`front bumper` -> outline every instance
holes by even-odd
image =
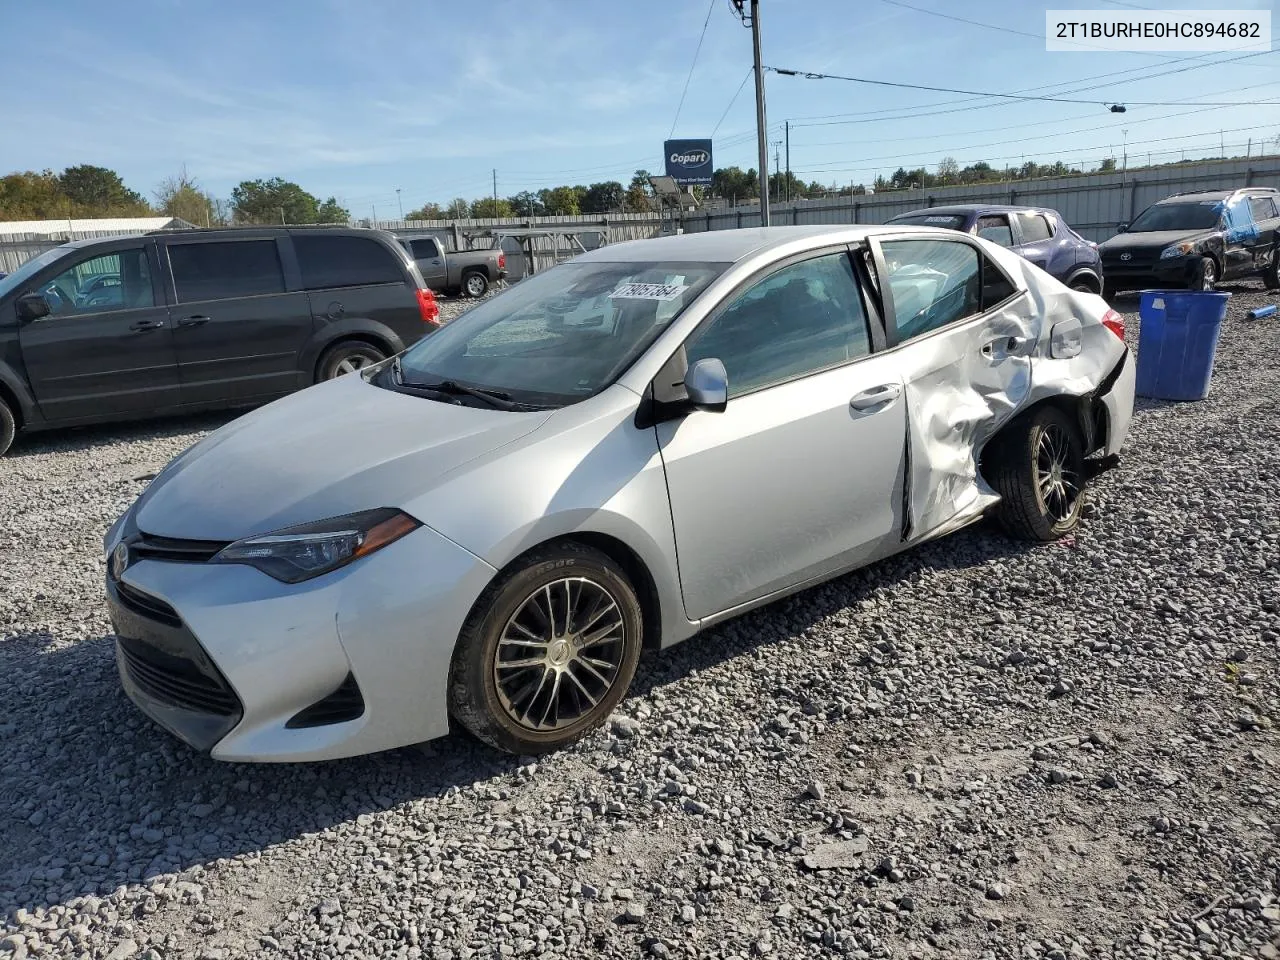
[[[125,692],[149,717],[197,749],[228,761],[308,761],[354,756],[428,740],[448,732],[447,675],[455,641],[474,601],[495,573],[490,566],[425,526],[372,555],[312,581],[288,586],[246,565],[140,559],[107,584],[108,603],[117,632],[117,659]],[[108,553],[122,536],[118,526],[108,537]],[[333,703],[359,706],[359,710],[333,710]]]
[[[1184,256],[1152,260],[1148,258],[1136,259],[1128,262],[1109,258],[1103,262],[1103,273],[1107,287],[1111,289],[1138,289],[1146,287],[1170,287],[1183,288],[1190,284],[1201,257],[1198,253]]]

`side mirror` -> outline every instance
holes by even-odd
[[[16,310],[19,320],[26,322],[34,321],[49,315],[52,311],[47,301],[41,294],[28,294],[16,300]]]
[[[727,373],[722,362],[716,358],[705,358],[698,361],[688,370],[684,379],[684,385],[689,403],[695,408],[712,412],[722,412],[726,409],[728,396],[728,382]]]
[[[1118,233],[1122,233],[1128,231],[1129,223],[1119,223],[1116,228]]]

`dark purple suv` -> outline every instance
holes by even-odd
[[[886,223],[945,228],[977,235],[1011,249],[1073,289],[1101,294],[1103,287],[1103,271],[1097,246],[1073,231],[1058,212],[1045,208],[999,205],[948,205],[916,210],[892,218]]]

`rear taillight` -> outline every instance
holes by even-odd
[[[421,288],[417,290],[417,299],[422,321],[434,325],[439,325],[439,317],[440,313],[438,305],[433,293],[429,289]]]
[[[506,269],[506,258],[504,252],[500,252],[498,258],[497,263],[498,269]]]
[[[1125,336],[1125,326],[1123,316],[1114,310],[1109,309],[1103,316],[1101,321],[1103,325],[1123,341]]]

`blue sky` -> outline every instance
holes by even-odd
[[[182,166],[220,197],[241,180],[282,175],[321,196],[335,195],[357,215],[392,216],[431,200],[487,195],[495,167],[500,195],[561,184],[628,178],[640,166],[657,172],[708,9],[708,0],[399,0],[134,0],[108,7],[98,0],[0,1],[0,22],[11,42],[0,66],[0,172],[91,163],[111,167],[144,194]],[[1099,104],[978,102],[954,95],[767,75],[770,126],[792,117],[791,167],[806,180],[847,183],[953,156],[961,165],[983,159],[997,166],[1033,159],[1094,165],[1119,150],[1126,128],[1131,165],[1163,150],[1216,155],[1218,142],[1280,145],[1280,52],[1145,81],[1139,77],[1241,54],[1144,54],[1101,52],[1048,53],[1044,42],[1044,9],[1205,8],[1206,0],[1052,0],[902,0],[915,7],[989,24],[964,24],[881,0],[762,0],[764,63],[813,71],[983,91],[1059,91],[1110,81],[1118,84],[1070,95]],[[755,166],[754,113],[750,37],[724,0],[715,0],[675,135],[715,137],[715,165]],[[1246,107],[1131,107],[1125,115],[1110,114],[1101,103],[1109,101],[1245,101]],[[1269,0],[1229,0],[1232,8],[1274,9]]]

